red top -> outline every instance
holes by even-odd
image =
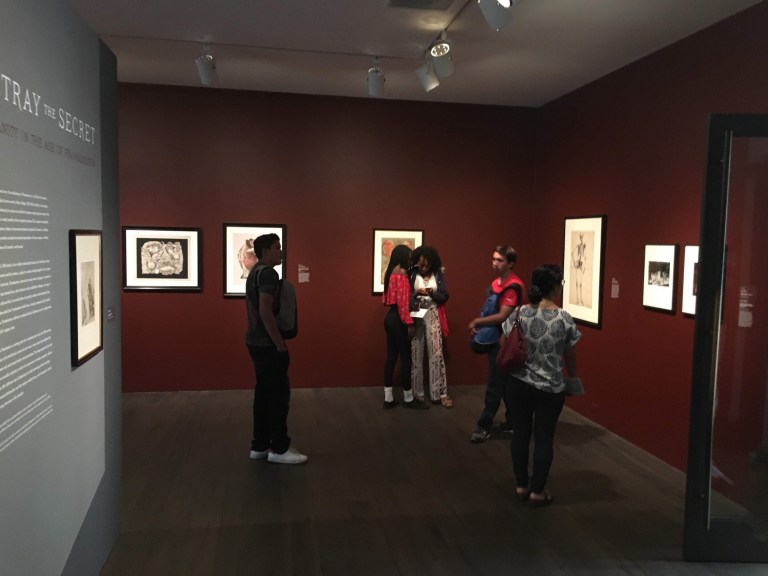
[[[492,283],[492,289],[494,293],[501,294],[503,291],[514,283],[520,284],[521,291],[521,295],[523,294],[525,289],[522,281],[518,276],[511,272],[510,275],[502,284],[499,278],[495,279]],[[513,308],[523,303],[522,302],[518,302],[517,293],[513,290],[507,290],[504,294],[499,305],[505,305]]]
[[[414,323],[409,313],[410,297],[411,290],[408,278],[405,274],[391,274],[387,292],[382,295],[382,301],[384,305],[397,305],[399,316],[403,324],[410,325]]]

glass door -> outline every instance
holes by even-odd
[[[685,557],[689,560],[768,562],[768,116],[738,115],[715,115],[711,119],[698,265],[691,413],[685,523]]]

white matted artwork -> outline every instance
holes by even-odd
[[[71,363],[73,367],[80,366],[100,351],[103,347],[102,324],[102,263],[101,232],[90,230],[70,230],[69,238],[70,248],[70,315],[71,337]]]
[[[688,315],[695,315],[698,282],[699,260],[699,246],[685,246],[684,251],[683,285],[682,304],[682,313]]]
[[[563,265],[563,307],[577,322],[601,328],[602,296],[606,219],[605,216],[565,218],[565,227]]]
[[[676,272],[675,267],[677,256],[677,245],[645,245],[645,258],[643,282],[643,307],[674,313],[675,305],[675,295]]]
[[[283,253],[283,262],[274,268],[280,278],[282,278],[286,260],[286,229],[285,225],[269,224],[224,224],[224,297],[244,297],[247,278],[250,270],[258,261],[253,248],[253,240],[264,234],[276,234],[280,240]]]
[[[202,230],[197,228],[123,227],[124,290],[202,291]]]
[[[403,244],[407,246],[413,250],[423,243],[423,230],[396,230],[374,229],[373,250],[373,270],[372,277],[373,281],[372,294],[382,294],[384,289],[384,277],[389,261],[390,255],[395,246]]]

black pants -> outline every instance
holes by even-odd
[[[287,432],[287,421],[290,397],[290,389],[288,377],[288,369],[290,361],[288,352],[279,352],[273,347],[257,347],[248,345],[248,349],[254,365],[256,378],[253,406],[253,432],[252,449],[259,451],[270,449],[274,452],[282,454],[290,447],[291,440]]]
[[[496,365],[496,359],[500,349],[499,343],[496,343],[487,354],[488,364],[488,379],[486,385],[484,400],[484,408],[477,422],[478,427],[488,431],[492,428],[493,420],[497,413],[503,398],[505,406],[505,422],[511,424],[510,399],[506,391],[507,384],[506,377],[499,374]]]
[[[552,463],[554,438],[557,422],[565,402],[565,393],[551,393],[540,390],[511,376],[507,384],[511,405],[512,421],[514,429],[514,435],[511,441],[511,453],[517,487],[529,487],[532,492],[538,493],[544,490]],[[533,473],[529,478],[529,450],[531,434],[534,438]]]
[[[387,354],[384,371],[384,377],[385,387],[392,387],[394,372],[398,357],[400,358],[401,380],[403,390],[411,390],[411,347],[408,335],[408,328],[400,319],[396,305],[392,305],[385,317],[384,324],[387,346]]]

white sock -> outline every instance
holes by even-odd
[[[414,396],[412,390],[406,390],[408,391],[404,391],[404,401],[407,402],[411,402],[414,400]]]
[[[385,401],[388,402],[392,402],[394,401],[393,392],[393,388],[391,387],[386,387],[384,388],[385,394]]]

